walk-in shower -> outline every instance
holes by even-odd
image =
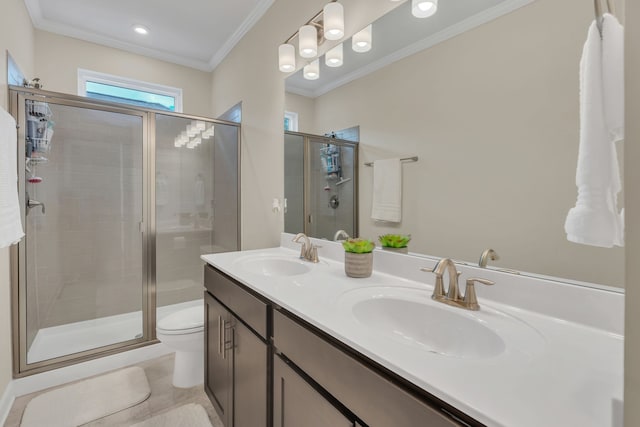
[[[341,229],[346,231],[351,236],[358,236],[358,194],[358,156],[357,143],[341,139],[287,131],[284,137],[284,153],[285,197],[287,201],[287,209],[285,213],[285,231],[291,233],[303,232],[310,236],[332,240],[336,232]]]
[[[156,320],[180,308],[202,303],[202,269],[201,254],[239,249],[239,124],[180,114],[159,112],[43,91],[11,87],[10,108],[18,124],[18,151],[19,191],[26,237],[12,251],[12,285],[14,337],[14,375],[22,376],[154,342]]]

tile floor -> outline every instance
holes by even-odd
[[[129,426],[188,403],[197,403],[204,407],[214,427],[224,427],[205,393],[202,385],[187,389],[181,389],[171,386],[174,355],[168,355],[136,365],[144,369],[148,379],[151,390],[151,395],[147,400],[133,407],[92,422],[83,425],[86,427],[96,427],[113,426],[122,427]],[[25,407],[32,398],[48,390],[38,392],[16,398],[4,427],[19,427]]]

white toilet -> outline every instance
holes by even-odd
[[[204,382],[204,309],[202,304],[175,312],[159,320],[156,330],[157,338],[163,343],[175,351],[175,358],[173,378],[173,386],[181,388],[189,388]]]

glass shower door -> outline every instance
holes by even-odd
[[[21,139],[24,143],[24,157],[21,161],[20,187],[26,236],[19,246],[19,255],[29,261],[21,264],[19,295],[22,328],[20,340],[21,351],[30,367],[42,361],[64,360],[82,353],[91,354],[94,349],[105,349],[144,340],[149,334],[145,333],[146,291],[146,246],[144,237],[146,209],[144,185],[146,126],[146,113],[133,110],[87,105],[73,101],[19,96]]]
[[[155,287],[157,320],[184,308],[203,305],[203,262],[199,255],[238,250],[240,243],[238,230],[239,214],[239,126],[202,119],[194,119],[164,114],[155,114],[155,191],[154,195],[155,215],[153,229],[155,233]]]

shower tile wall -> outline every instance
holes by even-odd
[[[36,261],[27,263],[27,302],[27,336],[29,345],[39,329],[140,310],[142,297],[142,238],[137,226],[142,214],[142,121],[139,117],[51,104],[55,129],[50,152],[43,154],[49,159],[48,163],[36,167],[34,172],[44,180],[37,184],[26,184],[31,198],[43,202],[46,207],[46,216],[37,208],[32,209],[27,217],[27,258]]]

